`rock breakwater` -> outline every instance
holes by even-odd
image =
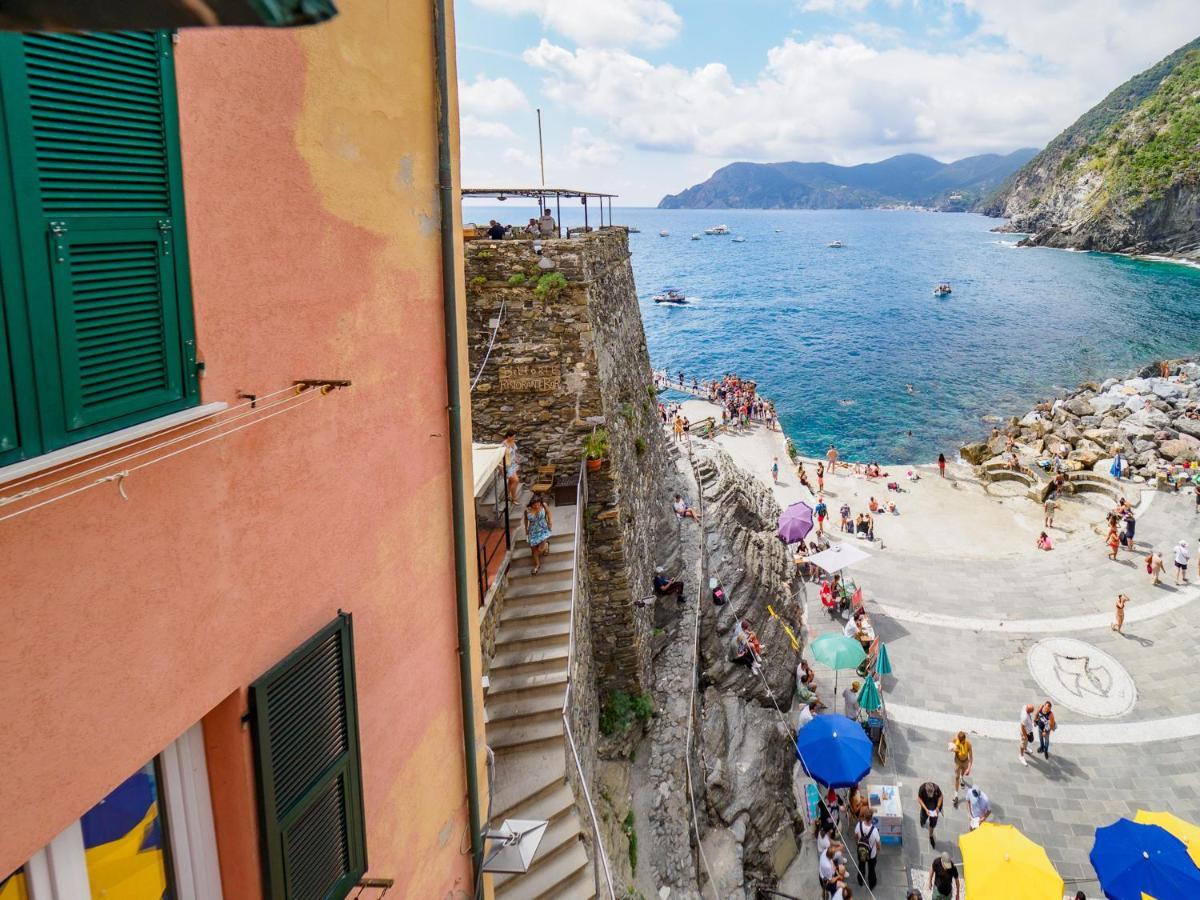
[[[1112,460],[1121,456],[1120,476],[1136,483],[1158,482],[1178,475],[1187,463],[1200,462],[1200,365],[1191,360],[1175,360],[1152,364],[1127,377],[1086,382],[1064,396],[1039,402],[1024,416],[1011,418],[1006,426],[996,427],[987,440],[965,445],[959,453],[964,460],[978,466],[1016,461],[1019,466],[1116,474]]]

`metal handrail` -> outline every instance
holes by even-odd
[[[576,519],[574,539],[574,570],[572,581],[569,620],[567,670],[568,680],[561,713],[564,731],[584,795],[593,833],[594,853],[601,861],[610,900],[617,900],[607,854],[600,836],[600,829],[588,786],[588,780],[583,769],[571,729],[569,712],[572,699],[575,671],[575,621],[579,581],[578,568],[583,536],[583,522],[588,498],[586,456],[580,459],[580,474],[577,482],[576,501]]]

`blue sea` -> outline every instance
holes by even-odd
[[[1174,263],[1015,246],[1019,236],[991,232],[999,221],[975,215],[890,211],[707,211],[616,208],[614,221],[642,229],[630,237],[633,267],[653,366],[706,379],[730,371],[754,380],[776,404],[785,430],[802,452],[816,455],[835,443],[845,459],[928,462],[942,452],[953,459],[959,446],[991,430],[983,416],[1023,414],[1037,401],[1090,379],[1117,375],[1157,359],[1200,353],[1200,269]],[[652,296],[670,285],[695,299],[683,308],[653,304]],[[931,291],[942,280],[954,286],[952,295],[938,299]],[[730,227],[729,236],[703,236],[704,228],[719,224]],[[844,248],[826,247],[839,239]]]

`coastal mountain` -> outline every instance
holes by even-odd
[[[1065,248],[1200,258],[1200,37],[1117,88],[1050,143],[979,208],[982,213],[1011,219],[1003,229],[1031,234],[1023,243]]]
[[[850,166],[799,162],[761,163],[735,162],[716,171],[709,179],[679,193],[664,197],[657,206],[664,209],[694,208],[825,209],[914,205],[946,210],[968,210],[1035,155],[1035,149],[1022,149],[1006,155],[986,154],[946,163],[918,154],[897,155],[879,162]]]

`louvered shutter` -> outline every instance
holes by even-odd
[[[250,687],[250,704],[265,860],[267,898],[274,900],[322,900],[345,897],[367,869],[358,737],[351,616],[344,613]]]
[[[22,108],[9,115],[15,171],[25,170],[24,201],[18,197],[25,239],[31,327],[35,346],[53,348],[38,358],[38,382],[47,450],[173,411],[198,402],[183,223],[181,178],[170,36],[164,33],[87,34],[30,34],[22,38]]]
[[[0,461],[10,455],[15,456],[20,447],[20,435],[17,416],[17,407],[5,317],[5,305],[3,301],[3,287],[0,285]]]

